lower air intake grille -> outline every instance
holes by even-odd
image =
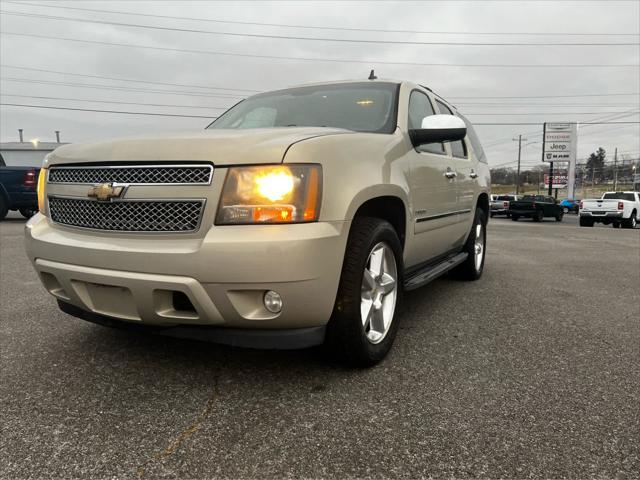
[[[198,230],[204,202],[200,200],[190,201],[144,201],[100,202],[91,200],[49,197],[49,207],[51,218],[56,223],[78,227],[101,230],[131,232],[192,232]]]

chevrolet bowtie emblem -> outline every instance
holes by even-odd
[[[90,188],[87,194],[87,196],[91,198],[95,198],[99,201],[108,201],[117,198],[121,197],[125,189],[125,186],[115,186],[111,183],[103,183]]]

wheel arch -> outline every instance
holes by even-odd
[[[409,222],[407,220],[408,212],[407,203],[402,193],[392,189],[385,189],[382,191],[372,191],[365,195],[358,195],[349,209],[349,219],[365,216],[379,218],[389,222],[395,229],[403,249],[404,248],[407,235],[407,226]]]
[[[478,196],[478,197],[476,201],[476,208],[482,208],[487,215],[491,214],[490,213],[490,206],[489,195],[485,192],[481,192]]]

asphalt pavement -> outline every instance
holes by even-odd
[[[327,360],[318,349],[288,352],[246,350],[190,341],[127,333],[86,323],[61,313],[40,284],[23,251],[23,221],[14,216],[0,224],[0,427],[0,478],[280,478],[284,477],[589,478],[640,478],[640,232],[609,227],[579,228],[575,216],[567,215],[564,222],[492,219],[489,226],[488,255],[483,279],[471,283],[444,278],[406,295],[400,329],[393,350],[382,364],[367,370],[349,370]]]

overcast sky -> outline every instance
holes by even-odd
[[[367,77],[371,67],[379,77],[410,80],[427,85],[459,107],[475,123],[567,121],[589,121],[619,117],[617,121],[638,121],[640,108],[640,2],[591,1],[587,2],[253,2],[103,1],[17,2],[1,0],[1,102],[91,109],[215,116],[254,90],[263,91],[302,83]],[[54,130],[60,130],[64,142],[75,142],[149,132],[201,129],[209,123],[206,119],[94,113],[1,106],[1,141],[17,141],[17,128],[24,128],[26,139],[54,140]],[[632,43],[625,46],[539,46],[417,45],[294,40],[169,31],[7,14],[19,11],[46,16],[246,34],[419,42],[506,43]],[[579,161],[601,145],[612,155],[615,147],[628,158],[640,157],[640,128],[639,124],[581,125],[578,146]],[[529,143],[541,140],[541,125],[479,125],[477,129],[492,165],[514,165],[518,146],[511,138],[525,132]],[[385,64],[380,62],[471,64],[581,64],[589,68],[432,66]],[[472,32],[463,34],[387,32],[318,29],[211,22],[205,19],[308,26],[429,32]],[[364,63],[270,59],[170,51],[162,48],[258,55],[330,59],[358,60]],[[12,68],[16,67],[183,85],[177,86],[129,82]],[[8,34],[14,33],[154,47],[158,49],[93,44]],[[540,143],[532,143],[523,149],[524,166],[540,164]],[[53,6],[141,13],[146,16],[62,9]],[[524,98],[537,96],[608,94],[604,96],[552,98]],[[533,35],[529,33],[588,33],[592,35]],[[515,32],[519,35],[484,35],[477,32]],[[605,64],[636,65],[604,68]],[[214,90],[212,86],[243,90]],[[90,88],[99,84],[112,89]],[[178,106],[135,105],[157,104]]]

